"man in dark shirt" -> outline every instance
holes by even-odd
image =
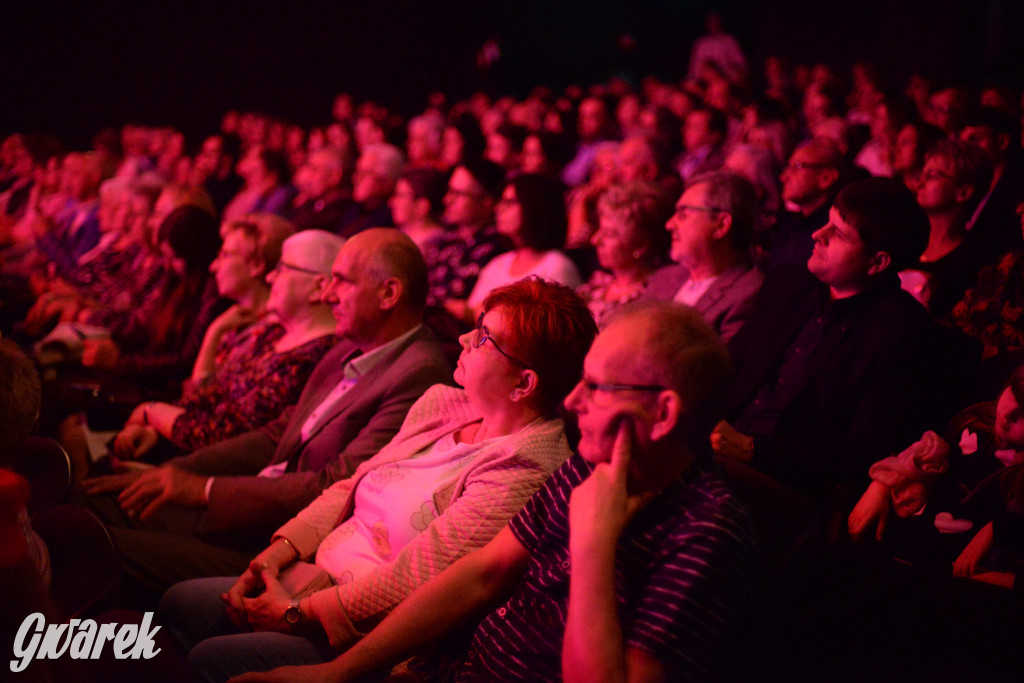
[[[898,180],[873,178],[853,183],[842,190],[830,210],[828,223],[814,233],[815,246],[806,268],[782,269],[769,277],[746,325],[730,343],[738,378],[729,402],[728,421],[718,424],[711,437],[715,452],[752,463],[829,507],[834,503],[837,485],[863,490],[869,465],[915,440],[935,416],[936,376],[951,370],[940,363],[931,322],[924,308],[901,288],[896,272],[917,260],[926,246],[930,224],[913,196]]]
[[[313,680],[356,680],[447,632],[507,596],[512,595],[478,626],[471,647],[460,660],[457,680],[708,680],[730,634],[751,597],[754,550],[748,516],[708,461],[707,440],[727,394],[729,360],[723,346],[696,312],[673,303],[656,302],[620,315],[597,337],[585,361],[583,379],[565,402],[580,417],[580,449],[490,544],[466,557],[416,591],[363,640],[334,662],[290,671]]]

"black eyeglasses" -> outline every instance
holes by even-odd
[[[657,385],[644,385],[620,383],[609,383],[597,382],[584,378],[580,382],[580,386],[583,388],[582,397],[597,403],[594,399],[595,392],[614,393],[627,391],[660,392],[665,390],[665,387]]]
[[[472,344],[472,348],[479,348],[489,340],[497,351],[511,361],[527,369],[532,369],[528,364],[506,353],[497,343],[483,323],[484,313],[481,313],[477,320],[475,331],[475,335]]]
[[[323,273],[313,269],[306,268],[288,263],[280,259],[273,272],[278,273],[285,269],[312,275],[323,275]]]
[[[678,204],[675,209],[675,216],[683,220],[688,212],[698,212],[710,214],[717,213],[723,213],[726,211],[719,208],[685,204]]]

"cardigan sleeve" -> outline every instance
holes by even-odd
[[[484,462],[468,474],[463,492],[430,525],[399,552],[393,561],[352,582],[315,593],[311,598],[314,608],[334,648],[344,648],[359,636],[355,624],[371,626],[381,619],[414,590],[460,558],[482,547],[496,535],[542,485],[554,468],[570,455],[568,446],[560,430],[556,439],[550,434],[519,441],[513,451]]]

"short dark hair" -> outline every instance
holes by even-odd
[[[482,133],[478,122],[472,114],[465,112],[456,116],[449,122],[448,126],[456,130],[462,139],[462,164],[482,157],[486,145],[486,141]]]
[[[426,167],[408,168],[401,174],[399,179],[408,183],[416,199],[426,198],[430,206],[430,215],[436,219],[443,213],[443,199],[447,191],[447,181],[445,175],[436,169]]]
[[[265,146],[260,148],[258,154],[264,167],[278,178],[278,183],[283,185],[289,183],[291,179],[291,170],[287,160],[283,153]]]
[[[539,174],[521,174],[508,183],[513,187],[521,210],[521,218],[520,238],[525,247],[538,250],[560,249],[564,244],[567,230],[567,218],[562,186],[560,182]]]
[[[972,111],[967,117],[963,127],[981,127],[989,129],[994,135],[1008,135],[1010,142],[1009,149],[1016,149],[1020,144],[1020,127],[1018,121],[1007,112],[987,106]]]
[[[948,160],[951,166],[953,182],[959,186],[968,185],[973,188],[973,194],[963,208],[963,213],[973,212],[988,190],[993,176],[993,170],[991,162],[985,153],[979,146],[953,138],[946,138],[935,143],[925,154],[925,160],[934,157],[942,157]]]
[[[927,217],[914,196],[901,181],[889,178],[875,177],[850,183],[841,190],[835,199],[834,207],[838,214],[857,231],[867,250],[871,253],[885,252],[890,256],[892,272],[903,270],[917,262],[929,242],[930,225]]]
[[[470,159],[464,161],[460,164],[481,187],[486,195],[495,201],[499,199],[505,184],[505,169],[491,161],[484,159]]]
[[[179,207],[166,217],[158,230],[160,241],[166,240],[176,255],[185,262],[187,271],[190,275],[200,276],[206,273],[221,247],[218,222],[207,212],[193,205],[185,205]]]

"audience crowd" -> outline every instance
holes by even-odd
[[[885,651],[851,671],[887,680],[904,661],[873,641],[909,628],[937,654],[961,633],[1021,637],[1017,577],[1024,567],[1024,98],[999,84],[974,86],[913,76],[907,84],[888,83],[869,62],[845,70],[770,57],[758,74],[717,21],[710,21],[683,81],[617,78],[585,88],[536,88],[524,98],[478,94],[456,102],[437,92],[408,120],[380,104],[339,94],[324,125],[306,128],[260,112],[229,111],[206,139],[189,140],[178,129],[134,123],[97,133],[89,151],[67,151],[51,135],[14,133],[0,143],[1,424],[26,423],[61,441],[72,462],[70,501],[93,512],[108,527],[121,559],[120,585],[103,606],[155,612],[194,670],[204,680],[354,680],[398,664],[403,676],[468,680],[710,680],[773,641],[792,679],[833,680],[840,661],[810,650],[840,632]],[[47,615],[51,565],[26,513],[25,481],[4,471],[2,586],[36,591]],[[758,501],[769,490],[805,504],[800,533],[772,550],[776,511]],[[18,469],[14,448],[29,429],[3,427],[3,466]],[[43,390],[19,390],[27,363],[12,341],[34,360]],[[1001,673],[993,639],[966,649]],[[786,571],[811,577],[777,605]]]

